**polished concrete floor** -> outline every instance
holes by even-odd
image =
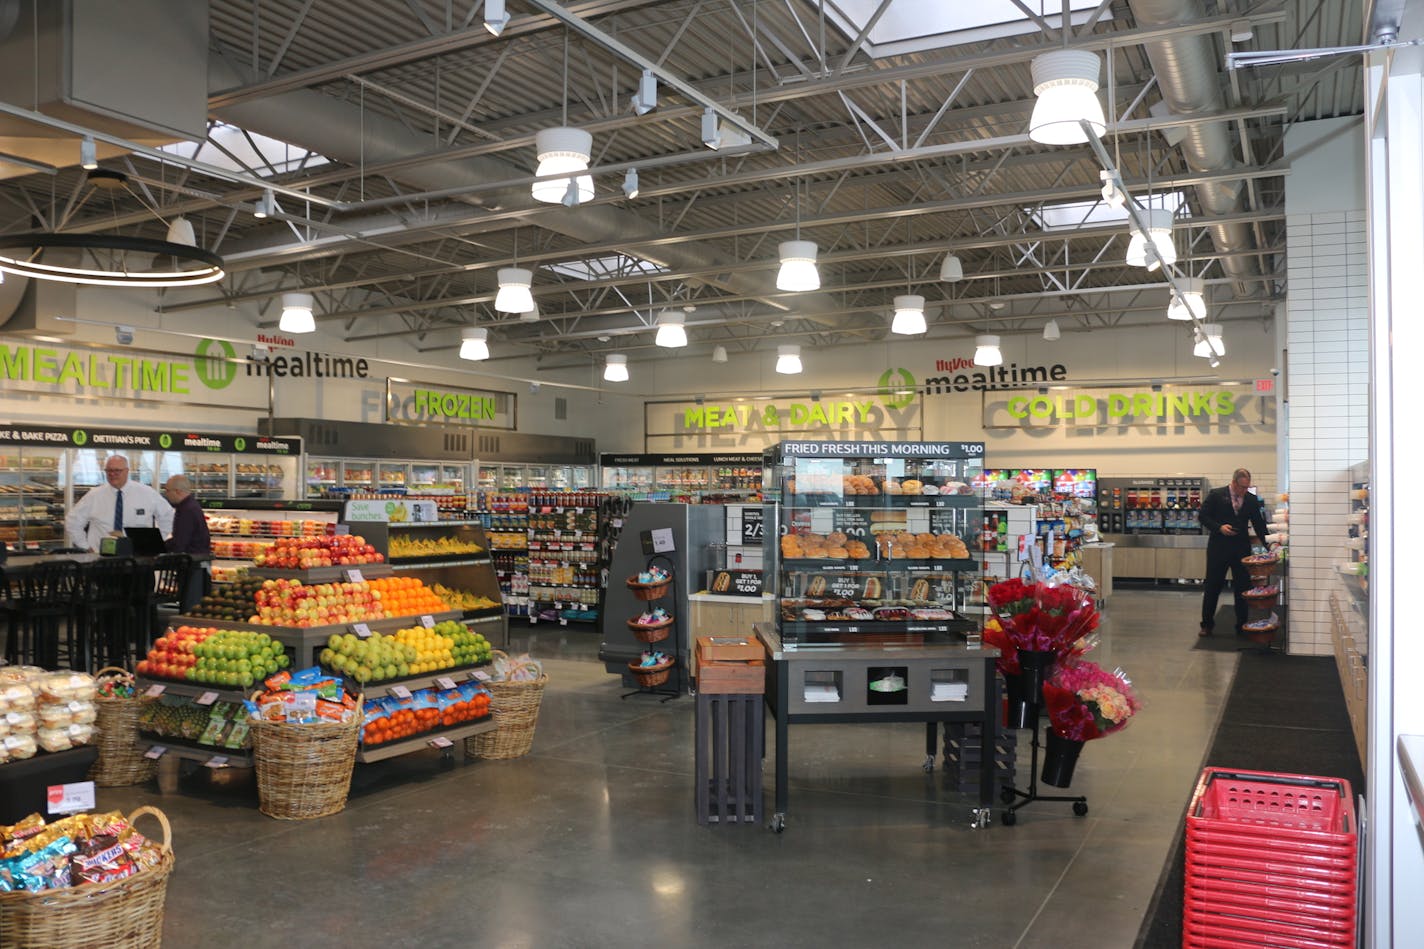
[[[620,699],[621,685],[596,662],[597,634],[582,630],[514,627],[515,644],[544,658],[550,678],[532,754],[513,761],[458,760],[445,769],[434,751],[358,769],[353,797],[344,813],[312,822],[277,822],[258,813],[250,788],[211,789],[190,780],[174,794],[147,787],[99,791],[104,809],[157,803],[172,819],[178,860],[168,893],[165,944],[174,947],[326,946],[527,947],[1130,946],[1140,926],[1236,668],[1236,654],[1194,650],[1198,595],[1168,590],[1127,591],[1110,602],[1096,661],[1128,670],[1147,706],[1125,732],[1085,747],[1072,790],[1090,798],[1089,816],[1075,818],[1066,804],[1038,803],[1022,810],[1016,827],[971,828],[972,800],[944,789],[941,772],[923,773],[923,725],[792,727],[791,792],[786,831],[778,836],[761,826],[699,826],[693,813],[693,700]]]

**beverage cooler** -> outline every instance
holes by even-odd
[[[477,489],[484,491],[509,492],[532,490],[556,492],[566,492],[588,490],[594,487],[596,479],[594,466],[589,465],[548,464],[482,461],[478,467]]]
[[[736,503],[759,498],[762,481],[762,456],[758,454],[601,454],[600,461],[602,487],[606,490],[627,494],[637,500],[670,500],[691,503]]]
[[[0,431],[0,539],[12,545],[64,546],[64,514],[90,489],[104,482],[103,466],[106,458],[117,453],[130,459],[130,480],[159,489],[171,476],[181,474],[191,479],[198,498],[241,498],[264,499],[294,496],[298,486],[299,439],[180,431],[140,431],[13,424]]]
[[[1197,516],[1208,489],[1207,479],[1194,477],[1165,477],[1161,478],[1118,478],[1102,479],[1098,484],[1098,503],[1099,525],[1103,533],[1115,535],[1194,535],[1202,533]]]
[[[467,462],[416,460],[398,460],[392,461],[363,458],[344,458],[308,456],[305,469],[305,497],[314,499],[328,496],[334,492],[346,494],[387,491],[426,495],[465,494],[470,483],[471,464]]]

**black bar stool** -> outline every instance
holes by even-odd
[[[128,661],[128,649],[135,617],[132,593],[136,569],[135,561],[128,557],[106,557],[86,565],[80,574],[81,594],[77,608],[80,645],[86,671],[92,671],[104,665],[125,666]]]
[[[77,654],[76,602],[80,587],[78,563],[70,559],[39,563],[19,577],[20,595],[16,603],[19,625],[18,661],[56,669],[59,664],[59,643],[62,632],[66,639],[69,659],[73,663]]]
[[[169,553],[158,556],[147,569],[136,569],[135,596],[141,631],[134,644],[137,657],[142,658],[162,631],[162,625],[166,621],[161,614],[170,610],[175,616],[179,611],[192,570],[192,557],[183,553]]]

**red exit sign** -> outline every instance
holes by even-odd
[[[1259,393],[1269,393],[1274,392],[1275,386],[1275,380],[1270,378],[1260,379],[1255,380],[1255,391]]]

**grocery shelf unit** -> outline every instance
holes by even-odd
[[[529,569],[528,496],[524,494],[498,494],[480,491],[470,496],[467,511],[479,521],[490,544],[489,548],[499,588],[509,616],[527,616],[529,612]]]
[[[993,760],[993,726],[998,713],[994,671],[995,650],[982,648],[982,604],[983,552],[973,545],[983,520],[983,498],[971,487],[982,468],[983,443],[837,442],[786,442],[766,451],[766,535],[780,540],[767,544],[765,574],[778,599],[777,621],[756,627],[771,656],[766,701],[776,721],[776,804],[770,828],[784,829],[788,794],[787,729],[791,723],[925,722],[927,756],[934,760],[938,722],[973,722],[981,724],[983,761]],[[992,768],[982,768],[979,799],[972,824],[987,827],[994,788]]]
[[[604,511],[604,496],[576,491],[572,494],[530,494],[527,516],[527,549],[529,585],[529,614],[531,618],[596,621],[602,609],[610,545],[607,534],[612,524]]]
[[[1361,762],[1366,762],[1370,604],[1368,567],[1369,559],[1369,523],[1371,476],[1369,462],[1360,462],[1350,469],[1351,486],[1348,494],[1349,528],[1345,543],[1347,558],[1338,565],[1339,582],[1330,595],[1332,637],[1337,668]]]
[[[15,545],[61,539],[65,509],[63,488],[58,478],[62,452],[57,450],[15,445],[0,445],[0,543]]]
[[[203,743],[197,739],[161,734],[140,727],[137,745],[148,754],[156,747],[164,749],[154,757],[170,755],[176,758],[200,761],[211,767],[226,765],[250,767],[253,762],[250,740],[238,747]],[[242,709],[242,704],[249,696],[241,690],[225,689],[211,685],[140,676],[135,676],[135,686],[139,694],[145,695],[156,702],[165,701],[164,697],[180,697],[200,716],[219,703],[227,703]],[[241,712],[241,719],[247,718],[245,712]]]

